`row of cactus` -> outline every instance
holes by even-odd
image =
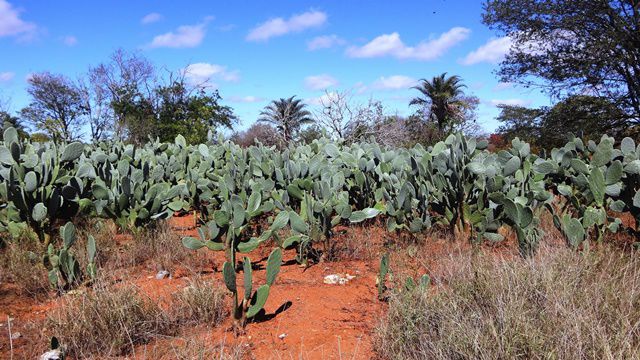
[[[418,145],[409,149],[385,149],[374,143],[342,144],[323,139],[281,151],[259,144],[245,149],[227,141],[211,144],[188,145],[181,135],[172,143],[149,142],[139,147],[112,141],[87,146],[78,142],[67,144],[34,144],[18,139],[16,130],[6,129],[0,148],[0,231],[21,232],[28,226],[47,244],[64,222],[79,216],[99,216],[113,219],[122,228],[135,229],[184,211],[198,210],[203,227],[212,221],[222,222],[259,196],[262,207],[260,216],[245,216],[241,225],[255,232],[259,228],[265,231],[246,237],[246,242],[253,246],[273,237],[280,246],[297,248],[300,262],[321,258],[331,249],[335,226],[361,222],[379,215],[385,220],[389,231],[419,233],[438,223],[476,242],[502,240],[504,232],[498,230],[506,225],[514,230],[523,256],[534,252],[541,234],[538,225],[539,211],[552,210],[556,224],[566,237],[570,246],[577,247],[589,238],[601,239],[605,232],[618,230],[622,223],[609,211],[630,212],[637,220],[640,215],[638,188],[638,149],[632,139],[627,138],[614,148],[615,140],[606,136],[597,144],[591,141],[586,145],[576,138],[561,149],[554,149],[549,158],[532,154],[528,144],[515,139],[509,149],[494,153],[486,150],[487,143],[456,134],[428,148]],[[285,212],[287,217],[286,227],[292,235],[280,240],[280,229],[272,229],[272,222]],[[230,236],[229,226],[217,224],[221,235]]]

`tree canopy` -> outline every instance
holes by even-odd
[[[622,128],[616,124],[621,115],[622,111],[606,98],[582,95],[575,95],[562,100],[551,107],[531,108],[504,105],[500,106],[501,112],[497,119],[502,123],[497,132],[509,140],[517,137],[537,147],[549,149],[562,146],[573,136],[578,136],[584,139],[598,140],[602,135],[606,134],[620,139],[629,134],[629,129]]]
[[[639,126],[640,117],[640,0],[554,0],[489,0],[484,5],[483,22],[511,39],[511,47],[497,73],[503,81],[539,87],[557,99],[562,99],[568,96],[589,94],[598,97],[606,98],[612,104],[623,110],[623,119],[627,126]]]

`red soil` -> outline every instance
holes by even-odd
[[[265,313],[246,327],[246,333],[235,338],[231,330],[231,318],[215,330],[189,329],[190,336],[196,335],[207,339],[211,344],[224,343],[228,344],[237,343],[247,344],[250,359],[272,359],[289,358],[312,359],[369,359],[373,357],[371,342],[372,330],[383,312],[385,304],[378,301],[375,283],[378,260],[325,262],[303,270],[295,261],[295,251],[285,251],[282,268],[265,306]],[[49,312],[56,307],[59,301],[53,294],[44,297],[47,301],[39,302],[18,293],[12,284],[0,283],[0,320],[5,323],[0,329],[0,358],[10,358],[11,354],[6,323],[7,316],[13,317],[12,332],[20,331],[21,337],[13,341],[13,359],[33,358],[47,349],[46,329],[41,327]],[[170,279],[156,280],[154,272],[147,267],[141,266],[126,273],[136,275],[122,280],[119,284],[134,283],[146,295],[163,305],[167,305],[173,293],[188,285],[190,273],[183,269],[177,269]],[[253,261],[258,263],[253,275],[254,288],[264,283],[266,258],[271,250],[270,245],[258,249],[250,254]],[[171,218],[170,226],[182,235],[195,235],[193,215]],[[348,273],[356,276],[347,285],[329,285],[323,283],[324,276],[338,273]],[[183,339],[158,339],[139,348],[170,348],[184,345]],[[215,268],[220,269],[225,255],[220,252],[206,252]],[[220,271],[201,270],[218,284],[223,287]],[[118,235],[115,239],[117,244],[123,244],[130,240],[130,236]],[[371,237],[371,233],[361,230],[354,236]],[[374,231],[373,235],[381,242],[382,231]],[[135,352],[144,355],[144,350]]]

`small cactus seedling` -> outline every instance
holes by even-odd
[[[377,284],[378,292],[378,298],[381,302],[385,300],[385,293],[387,289],[385,283],[386,277],[389,272],[389,253],[385,253],[381,258],[380,263],[379,273],[376,280]]]
[[[224,282],[227,288],[232,294],[234,301],[234,306],[233,313],[235,330],[240,331],[246,324],[247,320],[256,316],[263,308],[269,295],[270,289],[279,273],[282,260],[282,249],[276,248],[271,253],[267,261],[266,274],[266,284],[262,285],[253,292],[252,265],[251,261],[248,257],[244,257],[243,263],[244,291],[242,298],[239,298],[236,273],[234,267],[230,262],[225,262],[223,266],[223,272]]]
[[[44,257],[43,262],[49,271],[48,276],[49,281],[52,287],[60,290],[68,290],[81,284],[85,276],[71,249],[77,239],[75,226],[70,222],[60,228],[60,235],[63,241],[63,247],[57,250],[51,242]],[[97,268],[95,263],[96,249],[95,239],[90,234],[87,239],[87,254],[88,259],[86,273],[91,281],[96,278]]]

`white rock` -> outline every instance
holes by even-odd
[[[334,274],[328,275],[324,277],[324,283],[333,285],[336,284],[344,285],[346,284],[355,277],[347,273],[348,274]]]
[[[165,270],[161,270],[156,274],[155,278],[159,280],[170,277],[170,273],[169,272]]]
[[[283,333],[278,336],[282,341],[287,335],[286,333]]]
[[[51,350],[41,355],[39,359],[42,360],[59,360],[63,359],[63,355],[61,351],[56,349],[57,350]]]

